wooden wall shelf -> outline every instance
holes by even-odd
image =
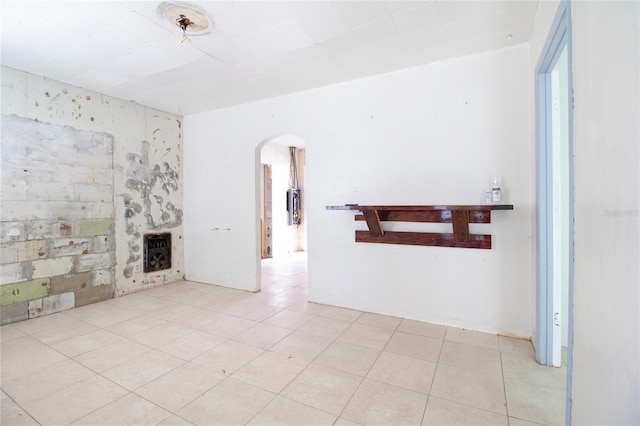
[[[469,223],[491,223],[491,210],[513,210],[513,205],[424,205],[402,206],[363,206],[355,204],[347,204],[342,206],[325,206],[329,210],[349,210],[361,212],[354,217],[358,221],[366,221],[369,231],[356,231],[355,242],[362,242],[415,245],[491,249],[491,235],[469,234]],[[381,225],[386,221],[411,222],[452,223],[453,233],[400,232],[386,232]]]

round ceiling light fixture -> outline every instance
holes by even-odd
[[[212,18],[207,11],[196,5],[185,2],[180,2],[166,1],[157,6],[156,13],[158,18],[173,31],[177,29],[185,35],[194,36],[206,35],[212,32],[214,27]]]

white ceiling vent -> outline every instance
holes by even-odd
[[[209,34],[213,31],[213,18],[203,9],[196,5],[185,2],[179,2],[167,1],[160,4],[157,8],[157,17],[167,26],[173,31],[182,33],[189,36],[197,36]]]

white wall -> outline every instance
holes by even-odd
[[[81,130],[106,133],[113,136],[112,164],[113,168],[113,192],[104,195],[113,204],[115,227],[115,296],[182,279],[184,274],[183,261],[182,216],[182,126],[181,117],[137,104],[6,67],[2,67],[2,113]],[[143,233],[171,232],[173,249],[172,268],[158,273],[142,273]],[[3,208],[2,221],[12,220]]]
[[[185,245],[187,278],[245,289],[255,289],[259,243],[256,222],[256,146],[267,137],[292,132],[306,141],[309,274],[309,297],[313,301],[487,331],[522,336],[531,336],[532,238],[532,214],[531,79],[527,45],[462,58],[240,106],[185,117]],[[354,222],[352,213],[327,211],[324,206],[348,203],[374,204],[479,204],[492,175],[502,176],[505,201],[516,205],[514,211],[494,212],[491,225],[474,225],[472,231],[493,234],[493,250],[365,244],[355,244],[353,231],[364,224]]]
[[[640,424],[640,266],[640,173],[640,104],[640,2],[587,2],[572,2],[574,88],[575,92],[575,247],[573,413],[573,424]]]

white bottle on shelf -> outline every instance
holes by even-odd
[[[497,177],[493,179],[492,192],[492,200],[493,204],[500,204],[501,202],[501,190],[499,182]]]
[[[492,199],[492,191],[488,189],[486,189],[483,194],[483,202],[485,205],[489,205],[493,204]]]

